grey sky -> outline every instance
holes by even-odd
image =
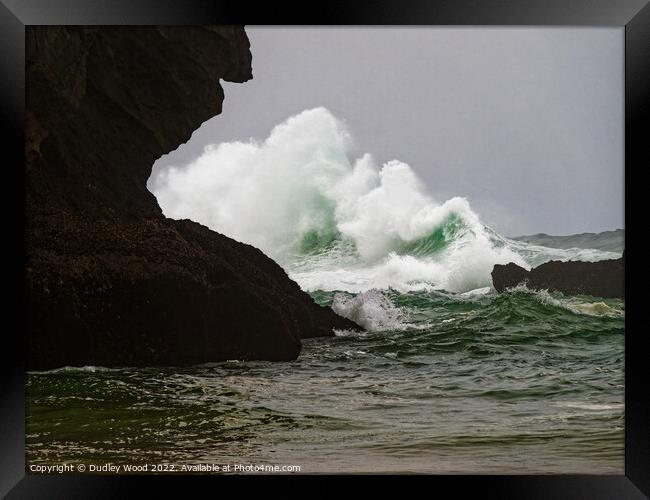
[[[266,137],[274,125],[305,109],[323,105],[347,124],[356,144],[355,155],[369,151],[379,164],[395,158],[408,163],[426,183],[439,203],[455,195],[465,196],[484,222],[506,235],[537,233],[563,234],[624,228],[623,217],[623,28],[415,28],[351,27],[337,28],[247,27],[253,58],[253,80],[244,84],[224,83],[225,95],[223,113],[203,124],[188,143],[158,161],[155,168],[184,165],[201,153],[205,144]]]

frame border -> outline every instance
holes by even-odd
[[[310,5],[303,9],[270,3],[253,7],[228,0],[111,0],[0,0],[0,78],[2,119],[0,131],[16,164],[24,164],[25,27],[29,25],[177,25],[244,24],[388,25],[609,26],[625,27],[625,212],[628,217],[635,214],[631,199],[636,173],[650,163],[648,139],[643,133],[650,111],[650,6],[647,0],[482,0],[408,0],[407,4],[398,1],[360,0],[345,7],[342,2],[328,2],[327,6]],[[631,282],[626,266],[625,407],[625,475],[607,476],[590,475],[492,476],[416,476],[415,481],[433,481],[436,487],[445,486],[462,493],[474,491],[487,498],[578,498],[601,499],[650,497],[650,402],[641,331],[629,335],[630,325],[643,306],[637,296],[630,294]],[[214,477],[164,476],[155,481],[149,476],[38,476],[25,474],[25,378],[23,312],[18,335],[9,329],[4,340],[16,343],[3,349],[0,431],[0,496],[11,498],[47,498],[55,491],[62,498],[112,498],[116,496],[130,496],[134,485],[144,486],[150,492],[187,494],[187,479],[195,486],[208,484]],[[16,202],[24,206],[24,189],[12,189],[19,199],[8,202],[6,213],[15,213]],[[262,480],[249,476],[217,476],[227,484]],[[16,310],[24,311],[23,294],[13,294],[12,303]],[[24,216],[15,232],[13,241],[24,242]],[[23,270],[19,264],[14,270],[19,289],[23,290]],[[18,245],[15,262],[24,262],[24,247]],[[18,185],[23,187],[22,168],[17,166]],[[628,242],[636,237],[633,231],[626,231]],[[307,476],[299,475],[291,479],[304,482]],[[287,476],[276,476],[273,481],[284,481]],[[375,476],[373,481],[384,481],[383,476]]]

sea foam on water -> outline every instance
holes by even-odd
[[[465,198],[455,197],[440,204],[432,198],[412,168],[404,162],[393,160],[378,167],[369,153],[351,161],[348,152],[353,141],[344,124],[323,107],[303,111],[275,127],[264,141],[232,142],[208,146],[200,157],[185,167],[170,167],[157,173],[150,184],[165,214],[172,218],[189,218],[237,240],[254,245],[281,264],[304,290],[347,291],[357,293],[373,289],[393,289],[403,291],[442,289],[460,293],[491,286],[491,272],[494,265],[513,262],[527,269],[551,258],[570,260],[577,250],[552,250],[503,238],[482,223]],[[589,260],[611,257],[608,252],[593,251],[588,254]]]

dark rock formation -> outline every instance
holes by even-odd
[[[502,292],[508,288],[514,287],[521,283],[525,283],[530,289],[545,289],[573,295],[580,294],[613,298],[625,298],[624,277],[624,253],[623,258],[596,262],[589,262],[571,261],[567,262],[555,261],[550,261],[528,271],[513,263],[505,265],[495,265],[492,272],[493,285],[497,291]]]
[[[230,359],[294,360],[301,350],[300,338],[331,335],[333,328],[359,329],[357,325],[316,304],[279,266],[260,251],[187,220],[176,221],[165,218],[146,184],[155,160],[187,140],[203,121],[221,112],[223,92],[218,79],[242,83],[252,77],[249,43],[242,27],[137,27],[31,27],[27,28],[26,196],[26,255],[25,267],[29,370],[47,369],[65,365],[183,365]]]

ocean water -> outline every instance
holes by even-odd
[[[490,293],[460,298],[437,292],[373,292],[360,299],[354,314],[365,321],[382,310],[383,317],[373,325],[378,330],[361,334],[340,331],[336,337],[307,340],[296,362],[229,362],[185,368],[109,369],[96,367],[72,368],[29,374],[27,389],[27,459],[29,464],[86,463],[141,464],[269,464],[300,465],[302,473],[349,472],[508,473],[622,473],[624,448],[623,361],[624,305],[619,301],[536,293],[522,289],[501,295]],[[330,304],[337,294],[323,292],[314,294],[322,304]]]
[[[624,473],[624,301],[530,290],[523,285],[500,295],[494,291],[490,274],[494,265],[514,262],[528,269],[550,260],[599,260],[620,257],[620,253],[600,250],[584,236],[580,248],[550,248],[504,237],[485,224],[462,196],[437,203],[408,164],[394,160],[378,167],[369,155],[349,159],[350,136],[343,124],[323,107],[301,113],[276,127],[264,141],[238,142],[211,146],[192,164],[158,173],[149,183],[167,217],[193,219],[238,240],[255,245],[278,262],[296,282],[320,304],[356,321],[367,330],[361,333],[341,331],[333,337],[306,340],[298,360],[280,363],[235,361],[182,368],[133,368],[71,367],[27,374],[27,464],[138,464],[295,465],[302,473],[345,472],[503,473]]]

